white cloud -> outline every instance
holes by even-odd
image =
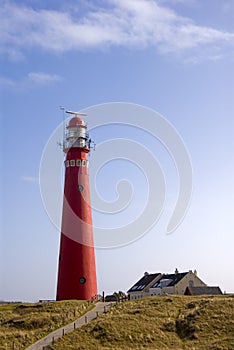
[[[0,86],[8,87],[13,88],[11,87],[15,87],[15,81],[11,79],[3,77],[0,77]]]
[[[87,7],[87,11],[81,15],[77,9],[61,12],[53,10],[37,10],[24,6],[20,6],[15,3],[5,3],[0,9],[0,21],[2,28],[0,36],[3,51],[17,58],[17,54],[21,57],[25,50],[39,48],[46,51],[59,53],[74,50],[99,49],[108,46],[120,46],[129,48],[133,46],[137,48],[154,46],[159,53],[185,53],[192,49],[205,47],[216,48],[216,50],[229,50],[234,41],[234,33],[226,32],[213,28],[196,25],[192,20],[180,16],[170,8],[162,5],[159,0],[106,0],[99,3],[107,6],[103,7]]]
[[[39,181],[38,177],[28,176],[23,176],[20,178],[24,181],[31,183],[39,183]]]
[[[159,3],[163,4],[165,3],[169,5],[184,4],[182,5],[191,6],[196,5],[198,4],[198,0],[158,0],[159,2]]]
[[[0,86],[2,86],[10,88],[22,88],[22,89],[35,87],[40,86],[45,86],[49,85],[54,84],[61,81],[62,77],[58,75],[54,74],[49,74],[41,72],[29,72],[27,76],[20,79],[13,79],[2,77],[0,77]]]
[[[35,84],[45,85],[61,81],[62,79],[61,77],[55,74],[49,74],[41,72],[30,72],[32,73],[28,73],[28,75],[27,80]]]

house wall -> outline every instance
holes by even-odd
[[[174,288],[173,286],[171,287],[155,288],[150,288],[149,293],[150,296],[156,295],[169,294],[174,294]]]
[[[141,291],[143,292],[138,291],[140,292],[131,292],[129,293],[130,297],[130,300],[138,299],[149,296],[149,292]]]
[[[199,278],[198,278],[196,274],[195,275],[192,271],[188,271],[190,272],[180,281],[174,287],[174,294],[184,294],[186,287],[189,287],[191,282],[192,283],[194,287],[201,286],[206,286],[206,284]]]

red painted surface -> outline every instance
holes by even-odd
[[[95,258],[93,244],[92,218],[90,202],[90,196],[88,166],[78,166],[75,161],[75,166],[71,166],[70,160],[84,160],[88,163],[88,158],[89,148],[85,148],[73,147],[68,150],[65,163],[69,160],[69,166],[66,167],[65,175],[64,194],[62,222],[59,263],[57,293],[57,300],[65,300],[69,299],[88,300],[92,299],[97,293]],[[83,191],[78,190],[78,186],[83,186]]]
[[[85,124],[82,118],[81,118],[77,116],[74,117],[70,120],[67,128],[79,126],[85,126]]]

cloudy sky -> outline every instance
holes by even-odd
[[[209,285],[219,285],[223,291],[234,292],[234,285],[230,278],[232,274],[233,220],[233,124],[234,106],[233,102],[234,4],[233,0],[90,0],[50,1],[28,0],[6,1],[0,0],[0,55],[1,143],[1,216],[0,299],[23,300],[53,299],[55,295],[59,239],[60,232],[51,222],[41,199],[39,181],[39,171],[43,150],[52,133],[62,121],[59,106],[75,110],[84,110],[91,106],[112,102],[134,103],[157,111],[169,121],[181,136],[189,153],[193,169],[193,194],[188,211],[181,225],[170,235],[166,235],[166,223],[178,190],[176,172],[170,157],[151,136],[121,126],[100,128],[93,131],[92,136],[96,143],[115,138],[134,139],[152,151],[164,170],[167,186],[167,202],[161,220],[144,237],[129,245],[113,249],[97,249],[96,254],[99,291],[127,290],[144,272],[173,272],[176,267],[182,271],[197,269],[200,277]],[[125,160],[110,164],[99,176],[98,191],[109,201],[114,200],[116,183],[122,178],[128,178],[134,188],[136,199],[127,213],[119,218],[125,223],[130,212],[133,219],[141,210],[140,206],[146,199],[142,175]],[[120,220],[107,215],[94,213],[94,223],[100,225],[105,222],[110,226],[115,225]],[[146,119],[147,129],[151,127],[150,121]]]

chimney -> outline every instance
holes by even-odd
[[[195,268],[194,273],[194,275],[197,276],[197,270]]]
[[[150,273],[146,272],[145,271],[144,276],[148,276],[149,274]]]
[[[175,274],[178,274],[179,272],[177,268],[175,270]]]

